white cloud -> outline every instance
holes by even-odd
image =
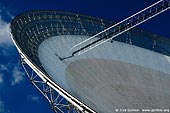
[[[11,85],[15,85],[18,84],[24,80],[24,77],[25,75],[23,71],[21,71],[20,67],[18,65],[14,67],[13,71],[12,75],[13,73],[12,78],[12,80]]]
[[[5,9],[4,10],[0,9],[0,44],[4,43],[7,44],[12,44],[12,41],[10,37],[10,23],[8,23],[2,19],[2,17],[1,12],[4,11],[5,11],[7,15],[9,18],[13,18],[13,17],[10,13],[10,12]]]
[[[13,18],[13,17],[8,10],[3,7],[2,8],[0,3],[0,46],[2,46],[2,49],[0,51],[0,56],[2,52],[2,56],[6,56],[10,54],[6,51],[10,48],[7,48],[13,46],[13,45],[12,41],[10,37],[10,23],[7,22],[2,19],[2,17]],[[2,85],[1,84],[2,83],[5,81],[3,80],[5,75],[4,72],[5,70],[8,74],[9,73],[8,70],[9,69],[11,69],[7,66],[9,65],[0,64],[0,81],[0,86],[4,86]],[[24,78],[20,77],[17,76],[22,75],[22,72],[15,72],[17,71],[17,67],[16,70],[14,67],[13,74],[13,84],[20,82],[20,81]],[[3,101],[2,100],[0,95],[0,113],[12,113],[7,107]],[[1,15],[3,14],[1,13],[6,14],[5,16]],[[0,60],[4,60],[2,59],[0,59]],[[13,67],[13,64],[12,65]]]
[[[4,44],[2,43],[8,44],[12,44],[12,41],[10,37],[10,27],[9,29],[10,23],[8,23],[2,20],[1,15],[0,17],[0,44]]]

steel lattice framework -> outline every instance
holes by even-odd
[[[63,98],[61,95],[56,92],[53,88],[48,85],[47,80],[46,82],[41,79],[33,69],[32,71],[32,67],[31,69],[28,64],[24,61],[24,58],[21,59],[21,64],[28,77],[30,80],[30,81],[41,94],[47,99],[51,106],[52,110],[56,113],[60,112],[63,113],[79,113],[83,112],[81,111],[74,106]]]

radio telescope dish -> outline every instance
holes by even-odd
[[[107,42],[82,55],[76,56],[68,59],[62,60],[60,58],[68,55],[71,47],[90,37],[114,24],[114,22],[90,16],[72,13],[57,11],[31,11],[19,15],[14,19],[11,25],[11,35],[15,45],[20,53],[22,60],[22,64],[28,64],[38,76],[42,79],[42,83],[46,83],[49,87],[48,91],[55,90],[73,106],[83,112],[89,112],[112,113],[117,109],[140,108],[138,109],[147,108],[168,108],[170,104],[170,39],[136,28],[133,29],[113,39],[113,42]],[[49,100],[53,106],[55,101]],[[46,93],[42,92],[47,99]],[[33,82],[34,77],[30,77]],[[33,84],[37,84],[34,80]]]

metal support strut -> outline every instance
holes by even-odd
[[[43,81],[34,71],[24,60],[24,58],[21,58],[21,65],[23,66],[24,70],[26,73],[26,74],[30,80],[30,81],[39,92],[40,90],[40,92],[48,101],[49,102],[52,109],[55,113],[81,113],[83,112],[79,110],[70,103],[60,95],[51,87],[46,83],[48,82]]]
[[[76,55],[80,55],[102,44],[108,41],[113,39],[113,38],[118,36],[131,29],[156,16],[169,9],[170,7],[170,0],[159,0],[159,1],[142,10],[127,18],[121,21],[106,29],[87,39],[79,43],[71,48],[72,54],[71,53],[70,57],[66,57],[62,58],[62,60],[65,59],[70,58]]]

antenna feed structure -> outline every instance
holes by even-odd
[[[76,55],[80,55],[85,53],[94,48],[108,41],[111,41],[111,43],[113,42],[113,38],[114,38],[137,26],[154,17],[162,13],[170,8],[170,0],[159,0],[159,1],[151,5],[140,11],[125,19],[117,23],[102,31],[81,42],[73,46],[70,51],[73,51],[71,56],[62,58],[62,60],[65,59],[70,58]]]

